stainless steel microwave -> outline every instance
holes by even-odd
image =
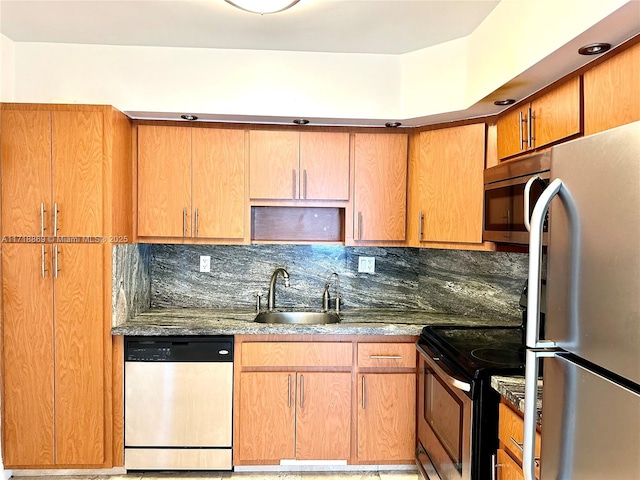
[[[531,185],[529,197],[529,212],[525,212],[529,218],[540,195],[549,183],[551,151],[547,150],[518,159],[505,162],[497,166],[486,169],[484,173],[484,209],[483,240],[500,243],[529,244],[529,233],[525,227],[524,194],[525,186],[530,178],[537,177]],[[547,222],[544,224],[543,244],[547,244]]]

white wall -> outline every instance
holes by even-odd
[[[6,36],[0,34],[0,101],[13,101],[15,66],[15,53],[14,42]]]

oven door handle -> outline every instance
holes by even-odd
[[[425,359],[430,366],[439,374],[443,377],[443,379],[452,387],[467,392],[471,392],[471,384],[455,378],[446,366],[430,355],[416,342],[416,347],[419,352]]]

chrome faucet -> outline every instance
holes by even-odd
[[[323,311],[325,312],[329,311],[330,307],[330,295],[329,290],[332,279],[334,284],[335,290],[335,310],[336,314],[340,314],[340,302],[341,298],[339,290],[339,278],[338,273],[334,272],[329,275],[326,281],[322,299],[323,307]]]
[[[276,282],[279,272],[284,279],[285,283],[285,288],[290,286],[289,278],[289,274],[286,269],[282,268],[277,268],[271,276],[269,285],[268,296],[268,310],[270,311],[275,308],[275,296]]]

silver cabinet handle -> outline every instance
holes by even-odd
[[[293,199],[297,199],[297,187],[296,189],[297,183],[297,178],[296,171],[294,168],[292,171],[292,188],[293,192],[292,193],[292,197]]]
[[[300,401],[300,408],[304,408],[304,389],[305,391],[304,384],[304,375],[302,375],[300,376],[301,380],[300,395],[301,396]]]
[[[533,108],[529,107],[528,112],[528,146],[530,149],[533,148],[533,143],[535,139],[535,137],[533,137],[533,119],[534,121],[535,117],[533,114],[532,109]]]
[[[198,237],[199,221],[199,210],[197,207],[195,210],[195,237]]]
[[[362,212],[358,212],[358,240],[362,240],[362,236],[363,220]]]
[[[45,210],[44,206],[44,202],[41,202],[41,207],[40,211],[41,219],[41,236],[44,237],[45,230],[44,219]]]
[[[54,245],[54,277],[57,279],[59,275],[59,257],[58,244]]]
[[[58,227],[58,203],[54,203],[54,217],[53,236],[56,237],[57,237]]]
[[[497,461],[497,456],[498,455],[494,454],[491,457],[491,464],[492,480],[496,480],[497,478],[497,468],[499,468],[503,466],[502,464],[498,464]]]
[[[524,150],[523,144],[524,145],[527,141],[527,140],[523,138],[523,125],[526,121],[527,120],[523,118],[523,113],[521,110],[519,113],[519,129],[520,147],[520,151]]]
[[[307,199],[307,171],[308,170],[304,169],[303,174],[303,185],[304,199]]]
[[[365,409],[366,407],[366,403],[365,399],[366,395],[366,388],[365,377],[363,374],[362,379],[362,409]]]
[[[186,207],[183,207],[183,237],[186,237],[187,229],[187,211]]]
[[[423,240],[423,230],[424,216],[423,211],[420,211],[419,214],[419,241],[422,242]]]
[[[370,355],[370,359],[402,359],[402,356],[396,355]]]
[[[291,406],[291,381],[292,377],[290,373],[288,376],[288,408],[292,407]]]
[[[46,278],[46,270],[45,257],[46,253],[44,245],[41,245],[41,272],[42,278]]]
[[[522,453],[523,449],[523,443],[520,443],[515,440],[512,436],[510,436],[510,440]]]

